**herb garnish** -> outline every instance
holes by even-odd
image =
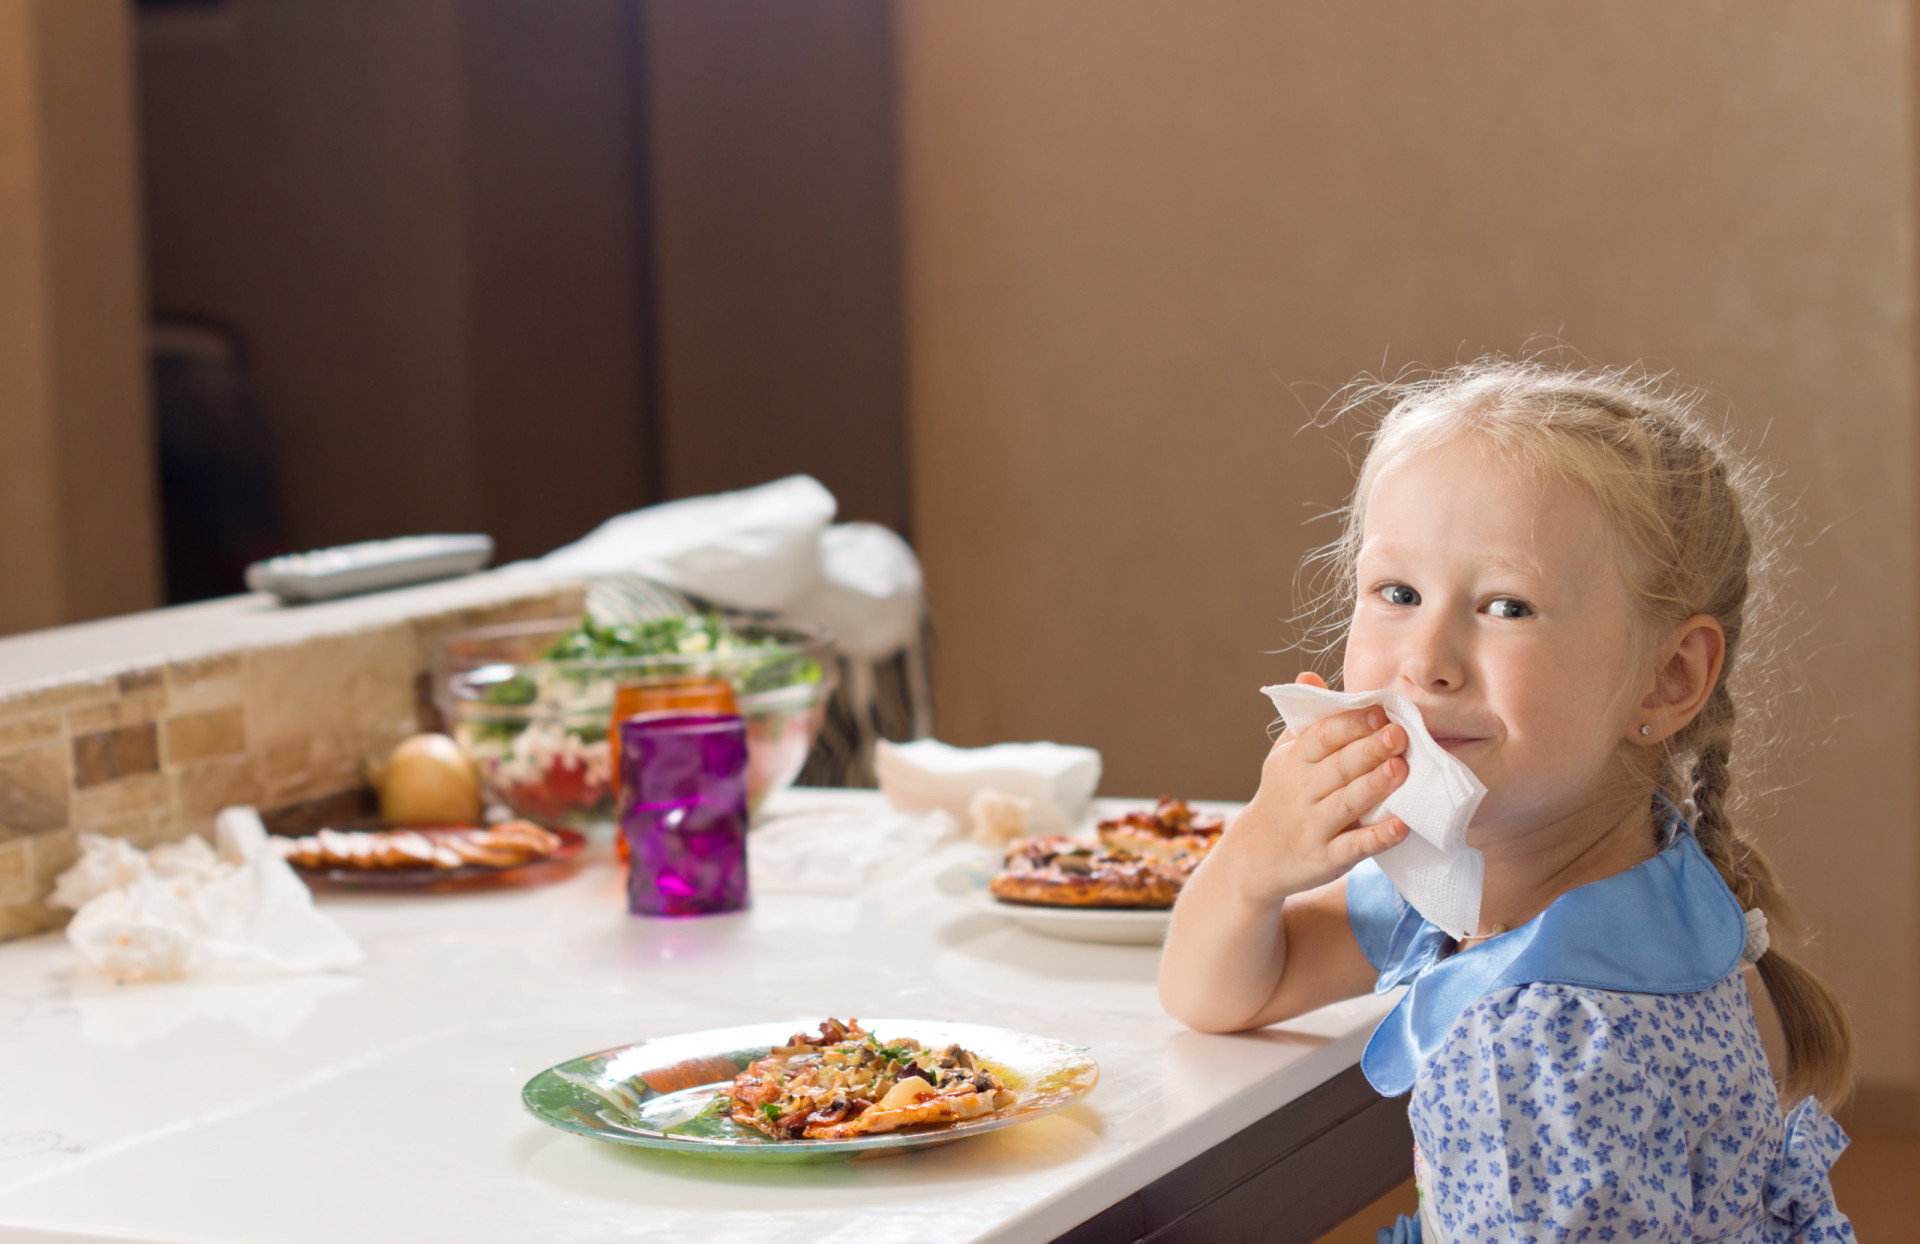
[[[877,1055],[883,1059],[904,1065],[912,1062],[913,1058],[921,1051],[905,1046],[890,1046],[882,1044],[869,1032],[866,1036],[866,1044]]]

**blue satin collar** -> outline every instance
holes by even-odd
[[[1408,1092],[1422,1063],[1440,1048],[1458,1017],[1479,998],[1495,990],[1537,983],[1553,983],[1632,993],[1684,994],[1701,991],[1721,981],[1739,965],[1747,928],[1740,906],[1684,824],[1675,821],[1667,844],[1656,856],[1625,872],[1570,890],[1524,926],[1450,956],[1451,938],[1402,901],[1383,872],[1369,859],[1348,874],[1347,898],[1350,923],[1369,961],[1380,971],[1376,994],[1407,984],[1407,992],[1376,1028],[1360,1064],[1371,1084],[1386,1097]]]

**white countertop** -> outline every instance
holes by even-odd
[[[934,886],[965,848],[951,847],[880,875],[853,898],[768,893],[742,915],[658,922],[626,914],[622,875],[608,858],[548,887],[441,895],[323,896],[320,904],[366,947],[368,959],[352,974],[246,982],[117,986],[76,980],[74,955],[57,934],[0,945],[0,1239],[11,1241],[323,1242],[679,1240],[1047,1241],[1354,1064],[1386,1000],[1362,998],[1256,1034],[1211,1037],[1186,1030],[1160,1012],[1154,990],[1157,949],[1043,939]],[[1101,1082],[1081,1103],[1041,1120],[945,1146],[849,1163],[746,1167],[606,1144],[548,1129],[521,1110],[521,1084],[551,1063],[647,1037],[778,1018],[813,1022],[826,1015],[964,1020],[1035,1032],[1092,1047]],[[790,791],[783,808],[876,796]]]
[[[310,604],[286,605],[266,593],[249,593],[82,622],[0,637],[0,695],[121,673],[160,664],[249,649],[300,643],[427,616],[500,605],[518,599],[565,589],[574,582],[520,563],[490,571]]]

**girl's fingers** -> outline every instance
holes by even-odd
[[[1364,814],[1376,806],[1405,781],[1408,772],[1406,760],[1396,755],[1364,772],[1322,799],[1316,809],[1325,831],[1330,836],[1350,827]]]
[[[1408,742],[1405,730],[1397,724],[1390,723],[1355,740],[1314,768],[1306,788],[1314,797],[1323,797],[1373,770],[1389,758],[1404,753]]]
[[[1404,841],[1410,833],[1410,827],[1397,817],[1391,817],[1369,826],[1360,826],[1337,835],[1328,845],[1329,861],[1341,869],[1349,869],[1363,860],[1376,856]]]
[[[1385,711],[1376,706],[1332,714],[1309,727],[1300,735],[1302,757],[1310,763],[1317,763],[1387,724]]]

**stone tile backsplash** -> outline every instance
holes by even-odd
[[[118,836],[143,847],[209,830],[214,813],[229,805],[250,804],[271,810],[347,800],[363,786],[365,763],[423,725],[419,686],[434,643],[452,631],[495,623],[573,614],[582,606],[578,589],[550,584],[503,599],[305,639],[153,664],[117,674],[0,693],[0,940],[62,925],[69,914],[45,903],[54,878],[74,861],[81,831]]]

